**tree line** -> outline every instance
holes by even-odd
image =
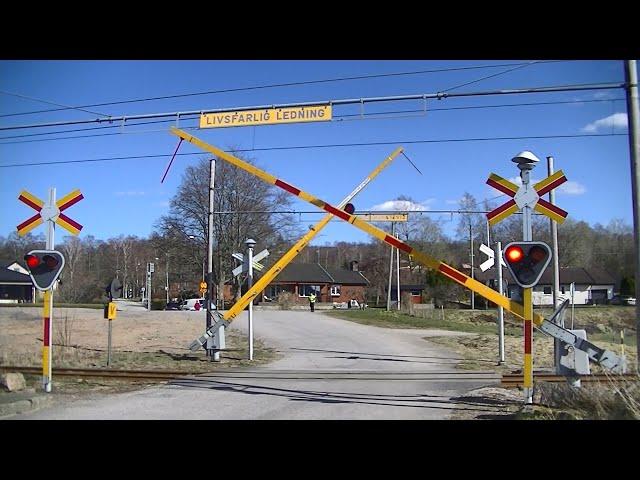
[[[64,254],[66,261],[59,288],[60,301],[84,303],[104,300],[105,287],[116,276],[123,285],[123,295],[130,298],[139,298],[145,285],[146,264],[155,263],[152,292],[154,298],[166,298],[167,271],[170,297],[186,298],[197,296],[198,285],[206,272],[209,192],[209,157],[204,157],[184,171],[178,190],[171,200],[168,213],[157,220],[148,239],[126,234],[103,240],[88,235],[80,238],[67,235],[55,248]],[[295,214],[263,212],[285,211],[291,207],[293,197],[222,161],[217,161],[215,173],[213,229],[212,233],[214,249],[212,277],[219,299],[225,283],[231,283],[238,298],[242,276],[234,279],[231,272],[239,263],[231,254],[246,251],[245,239],[256,239],[255,253],[267,247],[271,254],[263,263],[268,267],[284,254],[305,231],[297,222]],[[475,269],[484,259],[477,250],[481,243],[500,241],[504,243],[522,239],[521,215],[514,215],[488,229],[485,215],[476,213],[459,213],[454,234],[445,234],[446,225],[424,214],[409,213],[409,221],[396,224],[396,237],[470,275],[471,256],[470,247],[473,242]],[[599,268],[611,273],[626,292],[632,294],[634,282],[634,248],[632,227],[619,219],[613,219],[606,226],[569,219],[558,226],[560,267]],[[389,276],[390,247],[372,238],[370,242],[335,242],[331,245],[308,246],[294,262],[315,263],[334,268],[349,268],[351,261],[356,260],[361,271],[370,282],[368,293],[370,301],[384,304]],[[401,283],[427,285],[424,300],[460,301],[469,297],[468,291],[438,274],[417,264],[401,252]],[[20,260],[29,250],[44,248],[45,238],[43,234],[20,237],[15,232],[5,237],[0,236],[0,258],[6,261]],[[533,238],[551,244],[549,221],[547,217],[535,215],[533,219]],[[496,206],[486,201],[480,202],[466,192],[459,202],[460,212],[490,210]],[[396,200],[414,201],[410,197],[400,196]],[[391,231],[390,224],[378,224],[387,231]],[[243,156],[246,161],[255,164],[255,160]]]

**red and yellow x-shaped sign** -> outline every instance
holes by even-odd
[[[488,213],[487,217],[490,225],[493,225],[503,220],[520,209],[514,198],[518,192],[519,186],[497,175],[492,173],[486,183],[496,189],[512,197],[510,200]],[[549,217],[559,223],[563,223],[569,213],[560,208],[543,199],[538,198],[534,207],[534,210]],[[540,197],[567,181],[567,179],[560,169],[559,171],[532,186],[539,197]]]
[[[24,190],[19,195],[18,199],[38,212],[38,213],[17,226],[18,235],[23,236],[47,220],[53,221],[67,230],[76,236],[84,227],[61,212],[67,209],[84,198],[79,189],[77,189],[58,200],[54,206],[47,205],[37,197]]]

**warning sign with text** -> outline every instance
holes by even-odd
[[[309,122],[330,121],[332,118],[332,109],[331,105],[317,105],[311,106],[285,108],[275,108],[255,110],[240,111],[202,114],[200,118],[200,128],[236,127],[288,123]]]

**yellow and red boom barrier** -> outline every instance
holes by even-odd
[[[172,127],[170,132],[181,138],[255,176],[270,184],[275,185],[324,210],[353,225],[357,228],[386,243],[412,256],[415,260],[424,265],[435,270],[459,284],[475,292],[494,303],[501,306],[523,320],[525,313],[522,305],[507,298],[485,285],[444,263],[419,250],[361,219],[318,198],[250,164],[216,147],[206,143],[182,130]],[[536,325],[541,325],[545,318],[538,314],[533,314],[533,320]]]

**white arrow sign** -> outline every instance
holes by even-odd
[[[480,265],[480,268],[483,272],[494,266],[495,260],[494,255],[495,257],[494,251],[489,247],[483,244],[481,244],[479,248],[480,251],[489,257],[487,260]],[[500,261],[502,266],[506,267],[505,261],[501,257]]]
[[[246,262],[242,253],[233,253],[232,256],[243,263],[232,271],[233,275],[236,276],[240,275],[243,272],[248,272],[248,266]],[[254,256],[252,260],[253,268],[260,272],[264,267],[264,266],[258,262],[269,255],[267,248]]]

